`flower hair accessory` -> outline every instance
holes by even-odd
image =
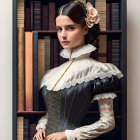
[[[95,25],[93,24],[98,24],[100,20],[100,15],[99,15],[97,10],[94,8],[90,2],[87,2],[87,3],[83,0],[74,0],[75,2],[79,2],[78,1],[82,3],[84,6],[87,12],[86,16],[87,16],[85,19],[86,23],[89,28],[91,28]]]

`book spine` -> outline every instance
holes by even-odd
[[[29,140],[29,119],[25,119],[24,117],[24,129],[23,134],[24,132],[23,139],[24,140]]]
[[[99,61],[105,63],[103,62],[107,62],[107,35],[100,35],[99,38],[99,44],[98,55],[98,59]]]
[[[42,17],[41,15],[42,19],[42,23],[41,21],[42,25],[40,26],[42,26],[42,30],[48,30],[49,28],[49,22],[48,15],[49,17],[48,12],[48,5],[42,5]]]
[[[43,39],[38,39],[38,86],[40,86],[40,84],[41,80],[45,73],[45,40]]]
[[[111,26],[112,30],[119,30],[120,28],[120,14],[119,13],[120,9],[119,11],[120,7],[119,9],[120,5],[119,3],[111,3],[111,12],[112,10],[111,14],[112,12],[111,19],[112,23]]]
[[[17,140],[23,140],[23,135],[24,131],[23,133],[24,129],[24,118],[22,117],[17,117]]]
[[[25,110],[28,111],[32,111],[33,109],[33,33],[31,32],[25,32]]]
[[[55,12],[55,2],[49,2],[49,30],[55,30],[55,24],[54,20]]]
[[[112,62],[112,53],[111,44],[111,40],[108,40],[107,43],[107,62],[110,63]]]
[[[33,27],[33,23],[34,11],[33,13],[34,9],[34,6],[33,1],[30,1],[30,10],[31,22],[31,31],[33,31],[34,25]]]
[[[104,0],[95,0],[95,8],[98,9],[98,13],[99,13],[101,19],[100,22],[99,27],[100,25],[100,30],[102,31],[106,31],[106,1]]]
[[[17,27],[24,27],[24,0],[17,0]]]
[[[34,5],[33,12],[34,12],[33,21],[34,31],[42,30],[41,29],[41,2],[39,1],[33,1]]]
[[[50,36],[46,36],[44,37],[45,39],[45,71],[51,70],[50,69],[50,47],[51,49],[50,42]]]
[[[37,110],[35,111],[39,110],[39,105],[38,98],[39,100],[38,93],[38,32],[33,32],[33,110]]]
[[[111,4],[107,4],[106,7],[107,8],[106,11],[107,15],[106,16],[106,28],[107,30],[111,30]]]
[[[29,136],[29,140],[33,140],[33,138],[36,133],[35,128],[36,128],[36,124],[35,123],[31,123],[30,125],[29,123],[29,133],[30,131]]]
[[[24,101],[25,85],[25,78],[24,80],[25,74],[25,66],[24,68],[25,64],[25,44],[24,31],[24,27],[17,27],[17,79],[18,77],[17,82],[17,111],[24,111]]]
[[[53,64],[54,62],[54,67],[58,67],[59,65],[59,50],[58,41],[55,37],[53,40],[53,46],[54,52],[53,57],[54,55],[53,59],[54,61]]]
[[[120,64],[119,60],[120,56],[120,40],[112,40],[112,63],[118,67],[119,69]]]

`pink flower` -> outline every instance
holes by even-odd
[[[94,24],[98,24],[100,20],[100,15],[99,15],[97,10],[94,8],[90,2],[87,2],[86,6],[87,14],[87,18],[85,18],[85,20],[89,28],[93,28],[92,27]]]

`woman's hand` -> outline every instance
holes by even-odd
[[[36,134],[34,135],[33,140],[43,140],[43,137],[45,137],[45,133],[44,129],[40,128],[39,128]]]
[[[46,140],[67,140],[65,133],[66,132],[55,132],[57,133],[53,133],[51,134],[46,137]]]

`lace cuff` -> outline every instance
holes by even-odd
[[[46,111],[46,115],[40,118],[36,127],[37,132],[39,128],[43,128],[45,131],[46,127],[46,126],[48,122],[48,113]]]
[[[96,122],[90,125],[86,125],[75,129],[73,130],[65,130],[65,134],[67,138],[67,140],[75,140],[75,139],[79,140],[83,140],[92,139],[97,137],[112,130],[115,126],[115,122],[113,108],[113,99],[111,98],[107,98],[103,99],[99,99],[98,102],[100,114],[100,119]]]
[[[112,93],[114,92],[110,93],[102,93],[94,96],[91,102],[92,103],[95,101],[93,100],[105,99],[106,98],[110,98],[115,99],[113,98],[117,97],[116,93]]]

